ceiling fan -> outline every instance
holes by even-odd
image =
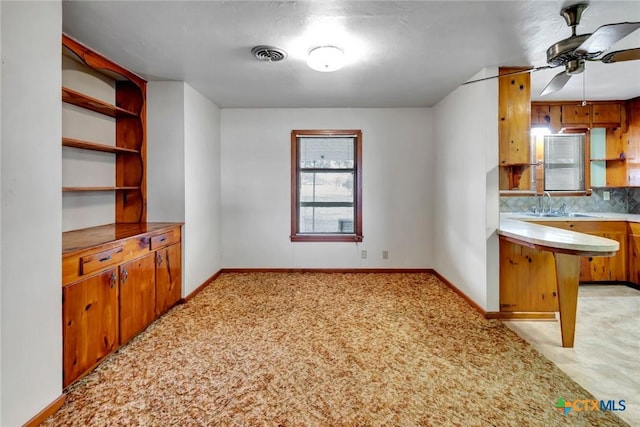
[[[605,53],[613,44],[640,28],[640,22],[626,22],[602,25],[590,34],[576,34],[576,28],[579,24],[583,13],[588,8],[588,3],[578,3],[564,8],[560,14],[571,28],[572,34],[569,38],[559,41],[549,47],[546,52],[548,65],[528,68],[514,72],[466,82],[467,84],[494,78],[536,71],[564,66],[564,70],[554,76],[541,93],[541,97],[557,91],[564,87],[573,75],[583,73],[586,61],[599,61],[605,63],[611,63],[634,60],[640,60],[640,48],[635,48]]]

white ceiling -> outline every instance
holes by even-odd
[[[563,6],[577,2],[543,1],[237,1],[63,1],[63,31],[150,80],[184,80],[221,107],[403,107],[432,106],[483,68],[497,66],[545,65],[547,47],[571,34],[559,12]],[[640,95],[640,60],[606,65],[598,62],[586,63],[586,99],[629,99]],[[590,33],[603,24],[640,20],[640,1],[592,1],[578,28],[578,33]],[[332,73],[321,73],[306,67],[305,58],[309,48],[327,44],[337,45],[346,52],[348,63],[343,69]],[[544,98],[537,95],[560,68],[532,73],[532,99],[578,99],[582,99],[582,75],[574,76],[563,90]],[[284,48],[290,54],[285,61],[276,63],[260,62],[251,55],[251,47],[264,44]],[[640,29],[614,46],[613,50],[640,46]]]

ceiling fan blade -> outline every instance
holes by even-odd
[[[635,60],[640,60],[640,48],[632,48],[634,49],[629,49],[618,51],[611,52],[603,56],[600,60],[605,63],[610,63],[626,61]]]
[[[563,71],[554,76],[552,79],[540,94],[540,96],[544,96],[557,91],[563,88],[572,76]]]
[[[640,22],[623,22],[625,23],[610,24],[604,25],[595,30],[579,47],[574,50],[577,52],[594,53],[603,52],[610,48],[613,44],[640,28]]]
[[[525,68],[521,70],[511,72],[492,76],[474,80],[468,81],[461,84],[465,85],[469,84],[488,80],[503,77],[521,74],[526,73],[533,72],[546,69],[555,68],[552,66],[543,66],[537,67]]]

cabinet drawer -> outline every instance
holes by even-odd
[[[85,275],[102,269],[109,266],[120,263],[124,260],[124,250],[122,246],[118,246],[101,252],[80,257],[80,274]]]
[[[152,251],[164,246],[179,242],[180,239],[178,231],[175,229],[166,232],[152,237],[151,238],[151,249]]]
[[[137,258],[144,255],[150,251],[150,247],[151,237],[147,235],[142,236],[129,239],[124,242],[125,252],[125,261],[132,259]]]
[[[640,223],[637,223],[629,222],[628,225],[629,230],[629,234],[636,236],[640,236]]]

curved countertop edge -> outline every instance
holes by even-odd
[[[577,255],[591,255],[602,252],[604,257],[619,250],[619,242],[607,238],[531,223],[523,220],[517,214],[501,213],[500,218],[500,225],[497,231],[498,235],[542,247],[541,249],[552,251],[557,248],[562,252],[573,252]],[[600,221],[604,218],[594,216],[587,218],[559,217],[561,218],[526,218],[530,220],[583,220]],[[607,214],[608,220],[626,221],[628,216],[640,217],[640,215],[616,214],[615,219]]]

